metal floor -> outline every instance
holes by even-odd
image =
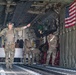
[[[58,75],[60,75],[55,73],[55,74],[54,73],[50,73],[43,71],[42,71],[38,69],[33,68],[25,66],[24,67],[16,65],[15,66],[14,64],[12,69],[6,69],[5,65],[0,65],[0,75]]]
[[[24,65],[13,65],[13,68],[11,69],[6,69],[5,65],[0,65],[0,75],[76,75],[76,70],[72,70],[60,68],[48,66],[40,65],[34,65],[30,66]]]
[[[40,74],[35,72],[25,68],[17,66],[18,65],[13,65],[13,68],[11,69],[7,69],[6,70],[5,65],[0,65],[0,75],[42,75]]]

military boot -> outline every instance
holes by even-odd
[[[13,68],[11,63],[10,65],[9,63],[9,68],[12,69]]]
[[[8,70],[9,68],[9,64],[7,62],[6,67]]]

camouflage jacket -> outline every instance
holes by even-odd
[[[52,37],[48,38],[49,48],[53,48],[52,49],[56,48],[57,44],[57,38],[54,34]]]
[[[0,36],[4,36],[4,40],[5,42],[7,38],[6,37],[6,36],[9,31],[8,28],[4,28],[0,33]],[[16,32],[19,31],[23,30],[22,26],[21,28],[14,28],[12,29],[14,37],[16,36]],[[12,34],[11,33],[11,35],[12,35]]]
[[[32,47],[32,45],[30,41],[28,40],[26,41],[25,42],[25,48],[29,48],[28,49]]]

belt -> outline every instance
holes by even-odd
[[[32,48],[33,47],[28,47],[28,49]]]
[[[27,49],[31,49],[33,47],[27,47]]]
[[[6,42],[6,44],[10,45],[11,44],[16,44],[12,42]]]

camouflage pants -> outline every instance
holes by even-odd
[[[24,54],[24,64],[26,64],[26,56],[28,53],[28,64],[31,64],[31,60],[30,56],[31,54],[31,50],[29,49],[25,49]]]
[[[12,66],[14,60],[15,48],[15,44],[13,44],[7,45],[6,43],[5,48],[5,57],[6,67],[8,67]],[[9,56],[10,56],[10,57],[9,58]]]
[[[40,51],[37,49],[31,51],[32,53],[32,64],[33,64],[35,59],[36,59],[36,63],[40,63],[39,62],[40,55],[39,57]]]
[[[56,49],[51,49],[47,51],[47,58],[46,62],[47,66],[49,64],[51,53],[52,55],[52,65],[54,65],[54,63],[56,56]]]

